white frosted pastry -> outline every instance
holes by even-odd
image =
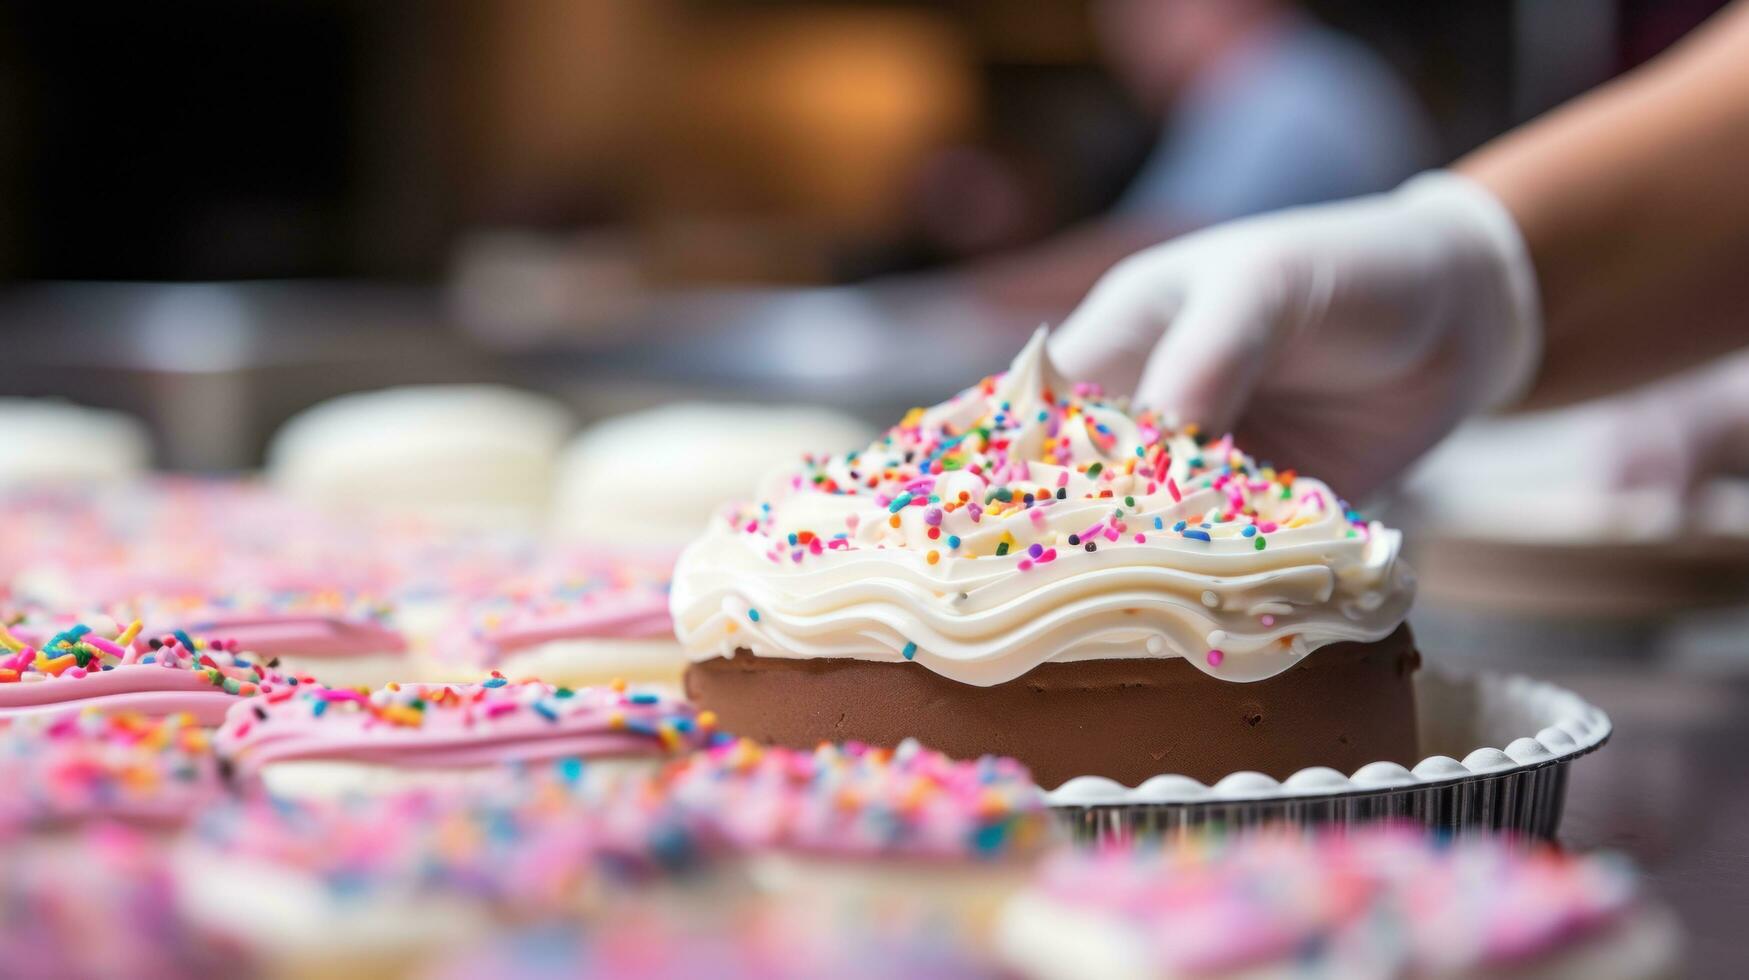
[[[120,481],[143,473],[150,466],[151,440],[143,423],[123,413],[91,408],[59,400],[0,398],[0,488],[59,482]]]
[[[467,526],[512,522],[531,527],[542,519],[547,504],[555,456],[572,426],[571,414],[556,401],[533,393],[489,385],[404,387],[344,396],[315,406],[286,423],[268,449],[267,476],[272,485],[294,497],[338,508],[413,514]]]
[[[428,676],[437,681],[480,681],[495,671],[511,679],[532,678],[573,687],[612,684],[616,681],[660,684],[677,690],[686,662],[674,637],[668,610],[666,561],[565,561],[566,569],[508,579],[490,594],[460,603],[447,628],[429,642]]]
[[[873,427],[849,416],[816,406],[703,403],[687,402],[608,419],[579,434],[563,452],[555,508],[555,525],[562,534],[604,544],[678,549],[700,533],[723,503],[739,499],[774,468],[795,464],[807,453],[834,453],[867,442]]]

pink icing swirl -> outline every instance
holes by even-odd
[[[497,656],[555,641],[591,637],[631,639],[672,637],[672,626],[666,593],[647,589],[628,589],[587,595],[575,606],[550,611],[536,608],[511,613],[498,627],[482,630],[481,641]]]
[[[606,688],[567,689],[535,681],[512,683],[498,676],[479,685],[392,685],[370,694],[305,685],[235,707],[215,737],[217,749],[243,779],[258,777],[264,767],[286,761],[345,761],[412,768],[467,768],[568,758],[658,757],[707,745],[716,740],[713,718],[697,714],[689,704],[664,693]]]
[[[373,620],[344,618],[324,615],[288,613],[276,615],[243,613],[190,619],[183,628],[193,631],[217,633],[234,639],[243,647],[264,657],[295,656],[339,658],[406,651],[407,642],[401,633]]]
[[[256,655],[241,653],[234,643],[191,638],[185,634],[148,641],[138,638],[136,625],[114,640],[98,637],[80,624],[46,638],[26,641],[0,630],[0,718],[69,711],[92,707],[160,716],[187,712],[200,725],[217,725],[233,702],[283,685],[286,679],[262,666]]]
[[[498,666],[514,654],[557,642],[601,640],[651,640],[673,638],[665,570],[627,564],[588,569],[580,574],[541,574],[524,583],[514,583],[467,605],[460,616],[461,622],[438,641],[437,655],[451,662]]]

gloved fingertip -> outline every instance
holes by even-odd
[[[1252,395],[1259,376],[1249,358],[1223,345],[1191,342],[1174,344],[1170,337],[1151,353],[1135,390],[1135,405],[1157,411],[1166,423],[1177,428],[1193,422],[1203,432],[1215,437],[1235,427]]]
[[[1237,422],[1239,403],[1232,400],[1211,399],[1179,390],[1139,387],[1134,399],[1135,407],[1154,410],[1167,427],[1180,430],[1193,423],[1200,432],[1216,438],[1232,430]]]

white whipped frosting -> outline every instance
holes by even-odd
[[[1413,594],[1413,575],[1399,558],[1400,533],[1354,516],[1322,482],[1257,466],[1224,439],[1200,446],[1192,434],[1164,431],[1151,413],[1129,415],[1122,404],[1062,380],[1047,358],[1042,329],[1006,371],[932,409],[917,411],[863,452],[813,460],[770,481],[757,504],[727,509],[679,559],[670,598],[676,632],[691,660],[731,656],[738,648],[765,657],[910,661],[960,682],[986,686],[1017,678],[1042,663],[1111,658],[1183,657],[1212,676],[1239,682],[1272,677],[1328,642],[1381,640],[1403,621]]]
[[[445,525],[474,529],[537,526],[546,513],[555,460],[573,424],[565,405],[531,392],[489,384],[406,386],[351,394],[326,401],[297,415],[281,428],[268,447],[266,474],[269,484],[291,498],[345,511],[418,515]]]

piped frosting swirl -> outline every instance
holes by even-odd
[[[1403,621],[1413,592],[1413,576],[1399,559],[1400,534],[1360,517],[1319,481],[1260,463],[1236,449],[1230,436],[1209,440],[1101,395],[1096,386],[1070,384],[1050,365],[1041,329],[1009,368],[931,409],[915,409],[866,451],[805,458],[801,467],[771,479],[756,503],[729,507],[677,563],[671,599],[677,633],[692,659],[728,656],[743,648],[756,656],[913,661],[963,683],[990,685],[1011,680],[1046,661],[1181,656],[1213,676],[1241,682],[1273,676],[1328,642],[1381,640]]]

